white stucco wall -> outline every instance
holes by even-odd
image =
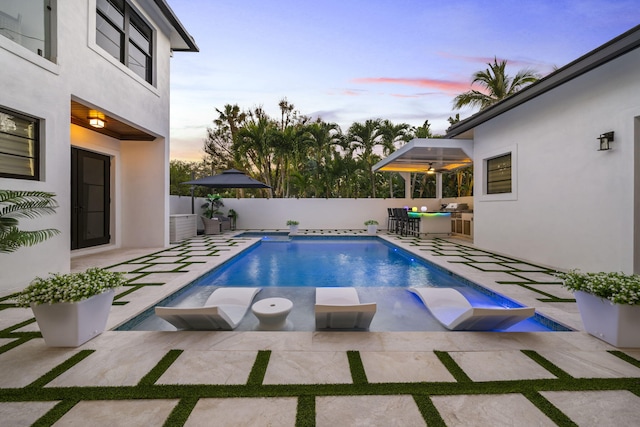
[[[584,271],[634,271],[634,197],[639,191],[635,184],[634,162],[635,150],[634,118],[640,116],[640,82],[638,71],[640,67],[640,48],[627,54],[495,118],[474,129],[474,165],[476,189],[474,220],[475,224],[474,243],[481,247],[561,268],[578,268]],[[497,200],[484,196],[484,159],[493,155],[513,150],[517,166],[515,171],[517,188],[510,200]],[[609,131],[615,131],[615,140],[610,151],[598,151],[598,135]]]
[[[60,206],[55,215],[20,223],[24,230],[51,227],[59,229],[61,234],[39,245],[0,256],[0,290],[20,289],[37,275],[68,271],[71,256],[123,246],[158,247],[168,244],[169,91],[170,46],[166,24],[156,21],[156,12],[149,14],[143,9],[154,3],[147,0],[131,1],[156,29],[154,41],[155,85],[149,85],[95,44],[95,0],[67,0],[56,2],[57,40],[57,59],[55,64],[0,36],[0,105],[43,120],[41,164],[41,180],[37,181],[0,178],[0,189],[53,191]],[[112,239],[110,245],[70,252],[70,159],[71,145],[112,156]],[[70,103],[72,99],[96,108],[110,116],[156,136],[155,142],[121,141],[70,124]]]
[[[429,211],[438,211],[442,203],[456,202],[469,204],[471,209],[473,201],[471,197],[463,197],[455,199],[387,199],[369,198],[361,199],[339,198],[327,199],[323,198],[257,199],[247,198],[239,199],[227,198],[223,199],[224,207],[220,210],[227,214],[229,209],[234,209],[238,214],[237,229],[287,229],[286,220],[298,220],[300,229],[365,229],[364,222],[370,219],[378,220],[380,229],[387,229],[387,207],[416,207],[427,206]],[[191,214],[191,198],[187,196],[171,196],[171,214]],[[196,213],[200,214],[204,211],[201,207],[206,200],[202,198],[196,198],[194,204]],[[202,228],[200,221],[198,227]]]

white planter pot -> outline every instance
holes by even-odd
[[[367,231],[369,235],[376,235],[377,233],[377,225],[368,225],[367,227]]]
[[[104,331],[113,300],[115,291],[112,289],[79,302],[67,303],[45,304],[32,305],[31,307],[46,344],[53,347],[76,347],[95,337]]]
[[[293,235],[297,234],[299,226],[297,225],[290,225],[290,234]]]
[[[638,327],[640,324],[640,306],[636,305],[627,305],[615,304],[606,299],[601,298],[581,291],[576,291],[574,295],[576,299],[582,320],[586,331],[590,334],[604,341],[617,347],[636,348],[640,348],[640,330]]]

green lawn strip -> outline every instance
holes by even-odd
[[[540,365],[545,369],[560,379],[572,379],[573,377],[563,370],[558,367],[547,359],[542,356],[536,352],[531,350],[521,350],[521,352],[533,360]]]
[[[18,329],[33,323],[36,321],[35,318],[32,318],[13,325],[0,331],[0,337],[14,337],[10,335],[12,335],[16,329]]]
[[[13,300],[19,295],[19,291],[18,293],[14,293],[10,294],[0,297],[0,302],[2,302],[8,300]]]
[[[315,427],[316,411],[316,407],[315,403],[316,395],[304,395],[297,398],[298,399],[296,417],[296,427]]]
[[[455,380],[461,383],[471,382],[472,380],[470,378],[460,367],[447,352],[438,351],[434,351],[435,354],[448,371],[451,373]]]
[[[31,332],[29,333],[13,333],[17,336],[2,336],[2,338],[16,338],[15,340],[0,347],[0,355],[16,347],[29,341],[34,338],[41,338],[41,334],[38,332]]]
[[[258,352],[256,359],[247,380],[247,386],[258,386],[262,385],[269,361],[271,353],[271,350],[263,350]]]
[[[422,395],[413,395],[413,398],[422,416],[429,427],[446,427],[445,423],[432,401],[428,396]]]
[[[40,388],[47,384],[57,377],[71,368],[87,357],[96,350],[82,350],[57,366],[52,369],[31,383],[26,386],[25,385],[25,389],[36,388]]]
[[[366,374],[360,355],[360,351],[347,351],[347,355],[352,378],[353,384],[368,384],[368,380]]]
[[[71,409],[77,404],[79,400],[63,400],[56,405],[50,410],[40,418],[33,423],[31,427],[47,427],[52,425],[58,421],[61,418]],[[88,424],[91,422],[87,419]]]
[[[555,406],[540,394],[537,392],[531,391],[522,393],[526,398],[530,401],[542,412],[550,418],[553,422],[562,427],[577,427],[577,424],[574,422]]]
[[[428,396],[500,394],[521,393],[544,391],[585,391],[622,390],[637,391],[639,378],[591,378],[565,380],[549,379],[458,383],[460,382],[405,383],[333,384],[240,385],[147,385],[106,387],[26,387],[18,389],[0,389],[0,402],[52,401],[63,400],[125,400],[148,399],[182,399],[190,397],[204,398],[255,397],[341,396],[396,395]]]
[[[193,410],[199,399],[196,395],[192,397],[188,397],[180,400],[174,408],[165,422],[164,426],[168,427],[177,426],[183,426],[186,422],[188,418]]]
[[[166,353],[161,360],[157,363],[155,367],[150,370],[137,384],[141,386],[149,385],[153,385],[158,380],[183,352],[183,350],[177,350],[173,349]]]
[[[617,357],[639,368],[640,368],[640,360],[638,360],[621,351],[615,350],[610,350],[608,352]]]

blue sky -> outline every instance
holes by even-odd
[[[452,111],[452,98],[470,88],[471,75],[495,57],[508,60],[510,75],[523,68],[531,68],[544,75],[572,61],[640,23],[640,0],[522,0],[451,0],[447,1],[409,0],[168,0],[171,7],[198,44],[200,53],[175,53],[171,62],[171,159],[199,161],[204,154],[202,148],[207,129],[225,104],[237,104],[243,109],[261,106],[273,117],[279,117],[278,102],[285,97],[303,114],[339,124],[344,132],[353,122],[376,118],[419,126],[428,118],[435,133],[443,133],[448,126],[447,118],[458,113],[465,119],[475,110]]]

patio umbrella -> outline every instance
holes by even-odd
[[[199,185],[214,188],[271,188],[271,187],[246,175],[241,171],[234,169],[230,169],[219,174],[185,182],[182,184]]]

